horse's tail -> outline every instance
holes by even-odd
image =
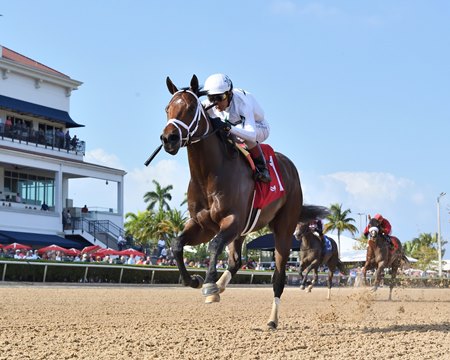
[[[408,267],[410,266],[410,262],[406,255],[403,252],[400,260],[401,261],[401,265],[403,268]]]
[[[327,207],[314,205],[303,205],[299,219],[299,222],[304,223],[309,222],[313,220],[318,218],[322,219],[326,217],[326,216],[330,214],[330,210]]]
[[[342,261],[339,259],[338,258],[337,264],[338,265],[336,265],[339,270],[342,274],[347,275],[348,273],[346,268]]]

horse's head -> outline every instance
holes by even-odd
[[[376,239],[380,231],[380,222],[375,218],[371,218],[368,225],[369,229],[369,233],[370,239]]]
[[[210,128],[204,109],[199,98],[202,94],[200,91],[198,79],[194,74],[188,88],[179,90],[167,76],[166,83],[172,97],[166,108],[167,118],[167,123],[160,138],[163,144],[165,151],[174,156],[179,151],[180,147],[186,146],[207,134]]]
[[[306,223],[299,222],[296,227],[294,233],[295,238],[299,241],[301,240],[302,236],[306,233],[311,231],[308,223]]]

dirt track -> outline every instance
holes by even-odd
[[[265,325],[269,316],[272,300],[272,288],[229,288],[222,296],[221,303],[206,306],[199,290],[177,287],[117,287],[18,285],[0,285],[0,313],[2,317],[0,328],[0,359],[247,359],[375,359],[450,359],[450,290],[399,289],[394,292],[394,301],[387,302],[387,289],[382,289],[374,296],[364,289],[333,289],[331,302],[326,300],[326,289],[319,288],[308,294],[293,287],[286,288],[282,301],[278,331],[267,331]]]

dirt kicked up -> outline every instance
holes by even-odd
[[[394,289],[393,301],[387,301],[388,289],[382,288],[374,295],[366,289],[341,288],[332,290],[332,298],[327,302],[325,288],[316,288],[310,294],[293,287],[286,288],[282,298],[279,327],[276,331],[265,330],[272,303],[272,289],[268,287],[230,287],[221,295],[221,303],[206,305],[199,290],[180,287],[130,286],[78,286],[1,284],[0,289],[0,312],[2,320],[0,324],[0,359],[197,359],[201,360],[214,359],[324,359],[331,360],[356,359],[373,360],[392,359],[419,360],[450,359],[450,289]]]

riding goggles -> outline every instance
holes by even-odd
[[[227,93],[224,93],[222,94],[208,95],[208,99],[211,103],[215,103],[220,102],[226,99],[227,99],[228,96]]]

